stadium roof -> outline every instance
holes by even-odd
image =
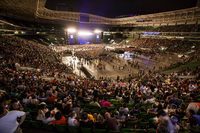
[[[88,13],[94,14],[106,17],[107,17],[128,16],[134,16],[138,15],[156,13],[165,11],[169,11],[193,7],[197,4],[197,0],[47,0],[46,7],[50,9],[57,10],[74,11]]]
[[[137,14],[129,16],[125,16],[120,18],[111,18],[107,17],[99,16],[98,12],[104,13],[108,15],[116,12],[116,15],[118,12],[120,16],[123,11],[129,11],[132,13],[137,10],[134,7],[134,3],[131,5],[131,1],[127,0],[124,2],[118,0],[113,5],[113,0],[110,0],[106,3],[103,4],[107,6],[104,6],[100,11],[100,7],[102,7],[101,3],[98,4],[98,0],[94,2],[87,0],[83,1],[79,0],[75,0],[74,4],[77,4],[77,11],[72,8],[66,8],[71,10],[64,11],[62,10],[56,11],[47,6],[48,4],[59,9],[63,9],[67,7],[67,4],[72,4],[71,7],[76,7],[71,0],[67,0],[63,3],[64,0],[59,0],[58,4],[54,0],[54,3],[48,3],[53,1],[45,0],[0,0],[0,16],[4,17],[15,18],[27,21],[41,22],[54,23],[63,23],[69,25],[74,24],[81,25],[83,24],[109,26],[126,26],[130,27],[137,26],[153,26],[166,25],[189,24],[195,24],[200,23],[200,19],[199,14],[200,9],[199,6],[195,6],[196,4],[196,0],[181,0],[181,1],[180,5],[175,6],[177,0],[173,0],[173,5],[171,0],[167,0],[170,4],[170,6],[177,8],[183,6],[181,3],[187,2],[191,4],[189,4],[184,5],[187,9],[176,10],[169,8],[174,11],[155,13],[151,14],[156,8],[152,7],[159,7],[155,5],[161,3],[165,5],[164,0],[161,2],[154,3],[154,6],[150,6],[152,3],[148,4],[147,0],[140,0],[145,1],[143,6],[148,6],[148,8],[142,8],[140,15]],[[110,12],[108,12],[106,7],[109,7]],[[126,3],[129,3],[130,7],[126,6]],[[94,11],[96,12],[84,13],[90,11]],[[160,9],[164,10],[165,8],[160,7]],[[138,0],[133,0],[132,2],[136,2]],[[169,9],[166,3],[166,9]],[[189,5],[193,8],[187,8]],[[146,13],[145,12],[149,15],[141,15]],[[121,7],[118,11],[117,7]],[[102,0],[103,3],[106,0]],[[81,3],[76,3],[78,1]],[[118,3],[122,2],[122,4]]]

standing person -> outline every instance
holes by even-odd
[[[21,111],[14,110],[12,111],[7,111],[4,106],[1,105],[0,108],[0,133],[22,133],[22,131],[20,127],[20,126],[23,122],[25,120],[26,116],[25,112]]]

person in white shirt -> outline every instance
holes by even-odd
[[[26,113],[22,111],[12,110],[14,111],[7,111],[2,104],[1,106],[0,104],[0,133],[17,133],[15,132],[19,131],[20,128],[18,127],[23,123],[24,119],[25,121]],[[19,122],[18,123],[18,118],[20,118]]]
[[[45,113],[49,111],[47,107],[45,106],[47,106],[46,103],[43,102],[39,104],[39,108],[38,113],[36,119],[37,120],[41,120],[41,121],[45,119]]]
[[[78,121],[76,118],[77,116],[75,111],[74,110],[69,118],[68,116],[68,126],[73,126],[74,127],[79,126],[79,122]]]
[[[45,124],[49,124],[51,121],[55,120],[55,118],[51,116],[51,112],[49,111],[45,113],[45,118],[41,121]]]

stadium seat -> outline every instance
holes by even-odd
[[[91,128],[85,128],[81,127],[80,130],[81,133],[93,133],[93,129]]]
[[[67,126],[65,125],[54,125],[55,129],[57,133],[66,133],[67,131]]]
[[[94,129],[94,132],[97,133],[106,133],[108,131],[105,129]]]
[[[79,133],[80,131],[78,127],[74,127],[68,126],[68,131],[71,133]]]

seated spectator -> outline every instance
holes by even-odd
[[[170,118],[166,112],[162,110],[158,112],[158,117],[159,115],[158,122],[157,133],[178,133],[179,127],[173,124]]]
[[[193,110],[196,114],[199,110],[200,108],[200,102],[191,102],[188,106],[186,110],[187,113],[189,113],[189,110]]]
[[[104,99],[100,101],[101,108],[102,107],[111,107],[112,105],[110,102],[105,99],[104,101]]]
[[[45,118],[41,121],[45,124],[47,124],[56,119],[54,117],[53,118],[50,111],[49,111],[45,113]]]
[[[70,102],[69,104],[68,101],[66,105],[64,102],[63,106],[64,110],[63,108],[65,114],[68,115],[71,113],[73,108],[72,107],[72,103]]]
[[[88,119],[93,122],[95,122],[95,120],[94,116],[90,113],[88,113]]]
[[[69,118],[68,116],[68,126],[72,126],[75,127],[79,126],[79,123],[77,119],[75,118],[77,117],[76,112],[73,111],[70,116]]]
[[[200,126],[200,115],[196,114],[194,114],[193,117],[195,120],[195,124],[193,125]]]
[[[88,114],[85,112],[84,112],[81,117],[80,126],[80,127],[93,128],[94,123],[93,122],[92,120],[88,119]]]
[[[159,105],[154,104],[153,103],[152,108],[148,109],[147,112],[149,114],[153,115],[157,115],[158,112],[163,109],[162,104],[160,103],[157,104]]]
[[[97,117],[95,124],[95,128],[105,128],[106,127],[104,117],[100,114],[98,114]]]
[[[20,126],[23,122],[25,120],[26,116],[25,112],[21,111],[14,110],[12,111],[7,111],[4,106],[1,105],[0,108],[0,132],[3,133],[18,133],[22,132]]]
[[[115,131],[119,131],[120,129],[119,124],[116,118],[112,117],[111,116],[109,112],[106,112],[105,115],[106,122],[108,129],[108,130]]]
[[[54,107],[52,111],[51,109],[51,114],[54,115],[59,111],[57,108],[58,107]]]
[[[189,117],[190,127],[199,126],[200,126],[200,115],[199,114],[195,114],[194,110],[189,110]]]
[[[181,129],[180,128],[178,121],[179,121],[177,117],[175,116],[173,116],[170,118],[172,123],[174,126],[176,130],[175,132],[176,132],[179,133],[177,132]]]
[[[25,105],[28,105],[30,102],[28,95],[25,94],[23,97],[22,103]]]
[[[123,106],[119,108],[120,115],[121,114],[128,114],[129,112],[129,110],[126,104],[123,105]]]
[[[42,121],[46,119],[45,117],[45,113],[48,112],[48,108],[47,108],[45,103],[43,101],[39,106],[38,114],[37,115],[36,120],[41,120]]]
[[[90,101],[90,105],[96,107],[101,107],[99,103],[98,103],[96,99],[94,99],[91,103]]]
[[[168,122],[165,120],[161,120],[163,121],[159,121],[159,122],[156,133],[169,133],[167,126],[168,128]]]
[[[23,110],[23,106],[20,104],[19,100],[16,99],[12,99],[11,101],[10,110]]]
[[[45,92],[43,92],[39,95],[38,99],[41,101],[46,101],[47,99]]]
[[[58,111],[55,115],[55,120],[50,122],[50,124],[57,125],[66,125],[67,123],[67,119],[66,121],[65,115],[64,117],[60,111]]]
[[[29,99],[31,105],[38,105],[39,104],[39,100],[37,99],[35,95],[32,95]]]
[[[80,114],[81,108],[79,104],[78,103],[74,103],[76,104],[73,104],[73,108],[72,111],[75,111],[78,118],[80,118]]]
[[[50,93],[47,99],[47,102],[51,104],[54,104],[57,98],[56,99],[56,95],[55,97],[54,95]]]

